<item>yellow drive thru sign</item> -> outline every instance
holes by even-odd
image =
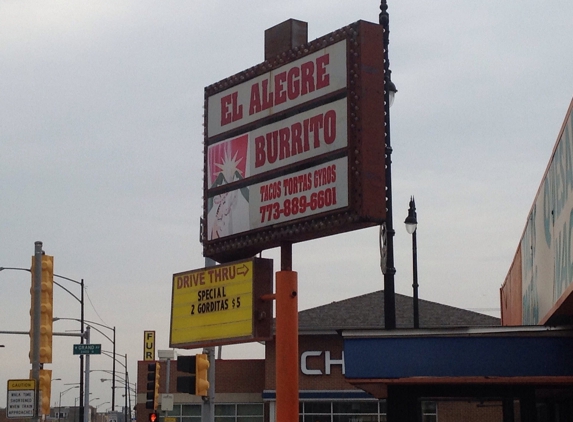
[[[174,274],[172,284],[172,297],[170,347],[184,347],[191,348],[251,341],[257,341],[270,338],[270,323],[272,319],[272,302],[262,300],[261,296],[272,292],[272,260],[256,258],[252,259]]]

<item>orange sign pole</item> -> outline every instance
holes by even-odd
[[[299,411],[298,376],[299,372],[298,361],[298,310],[297,287],[297,273],[293,271],[278,271],[276,275],[276,381],[276,400],[277,422],[297,422],[299,418]]]
[[[292,245],[286,244],[281,247],[281,271],[276,273],[276,410],[277,422],[299,422],[299,387],[298,376],[299,372],[298,355],[298,288],[297,273],[292,270]]]

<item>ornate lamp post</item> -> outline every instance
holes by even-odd
[[[379,24],[383,27],[384,33],[384,113],[385,131],[384,135],[385,143],[385,172],[386,194],[385,202],[386,204],[386,220],[384,224],[381,228],[381,240],[384,244],[383,259],[381,265],[384,276],[384,325],[386,329],[396,329],[395,294],[395,289],[394,276],[396,272],[394,265],[394,256],[393,239],[395,232],[393,228],[392,205],[391,160],[391,155],[392,151],[390,139],[390,108],[397,90],[391,79],[391,72],[389,68],[389,58],[388,54],[389,36],[389,15],[387,11],[388,7],[386,0],[381,0],[379,20]]]
[[[409,203],[408,215],[404,222],[408,233],[412,235],[413,268],[413,308],[414,328],[419,328],[418,288],[417,254],[417,240],[416,236],[417,228],[417,217],[414,197],[412,196]]]

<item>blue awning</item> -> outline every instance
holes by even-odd
[[[347,379],[392,379],[420,377],[573,377],[573,338],[566,336],[550,336],[529,334],[523,335],[463,335],[454,333],[443,336],[414,335],[402,336],[348,336],[344,335],[344,351],[346,374]]]

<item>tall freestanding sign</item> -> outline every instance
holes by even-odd
[[[380,224],[384,221],[386,213],[384,167],[385,150],[384,127],[384,80],[383,31],[380,25],[359,21],[346,27],[283,54],[210,86],[205,89],[205,135],[204,214],[202,232],[204,255],[222,263],[251,257],[262,250],[278,246],[284,242],[293,243]]]
[[[216,268],[230,272],[230,262],[249,259],[262,250],[281,246],[281,270],[276,275],[276,293],[251,297],[255,305],[276,298],[276,414],[279,421],[298,421],[298,295],[297,274],[292,269],[292,243],[382,224],[386,219],[386,167],[389,162],[386,139],[384,27],[361,20],[309,43],[293,47],[298,24],[291,20],[267,30],[270,39],[287,49],[264,48],[267,61],[205,88],[204,155],[204,206],[201,233],[204,256],[224,264]],[[240,311],[227,305],[232,298],[238,297],[233,284],[217,286],[207,275],[213,268],[174,275],[171,335],[170,344],[182,347],[198,344],[247,340],[257,337],[255,321],[268,312]]]

